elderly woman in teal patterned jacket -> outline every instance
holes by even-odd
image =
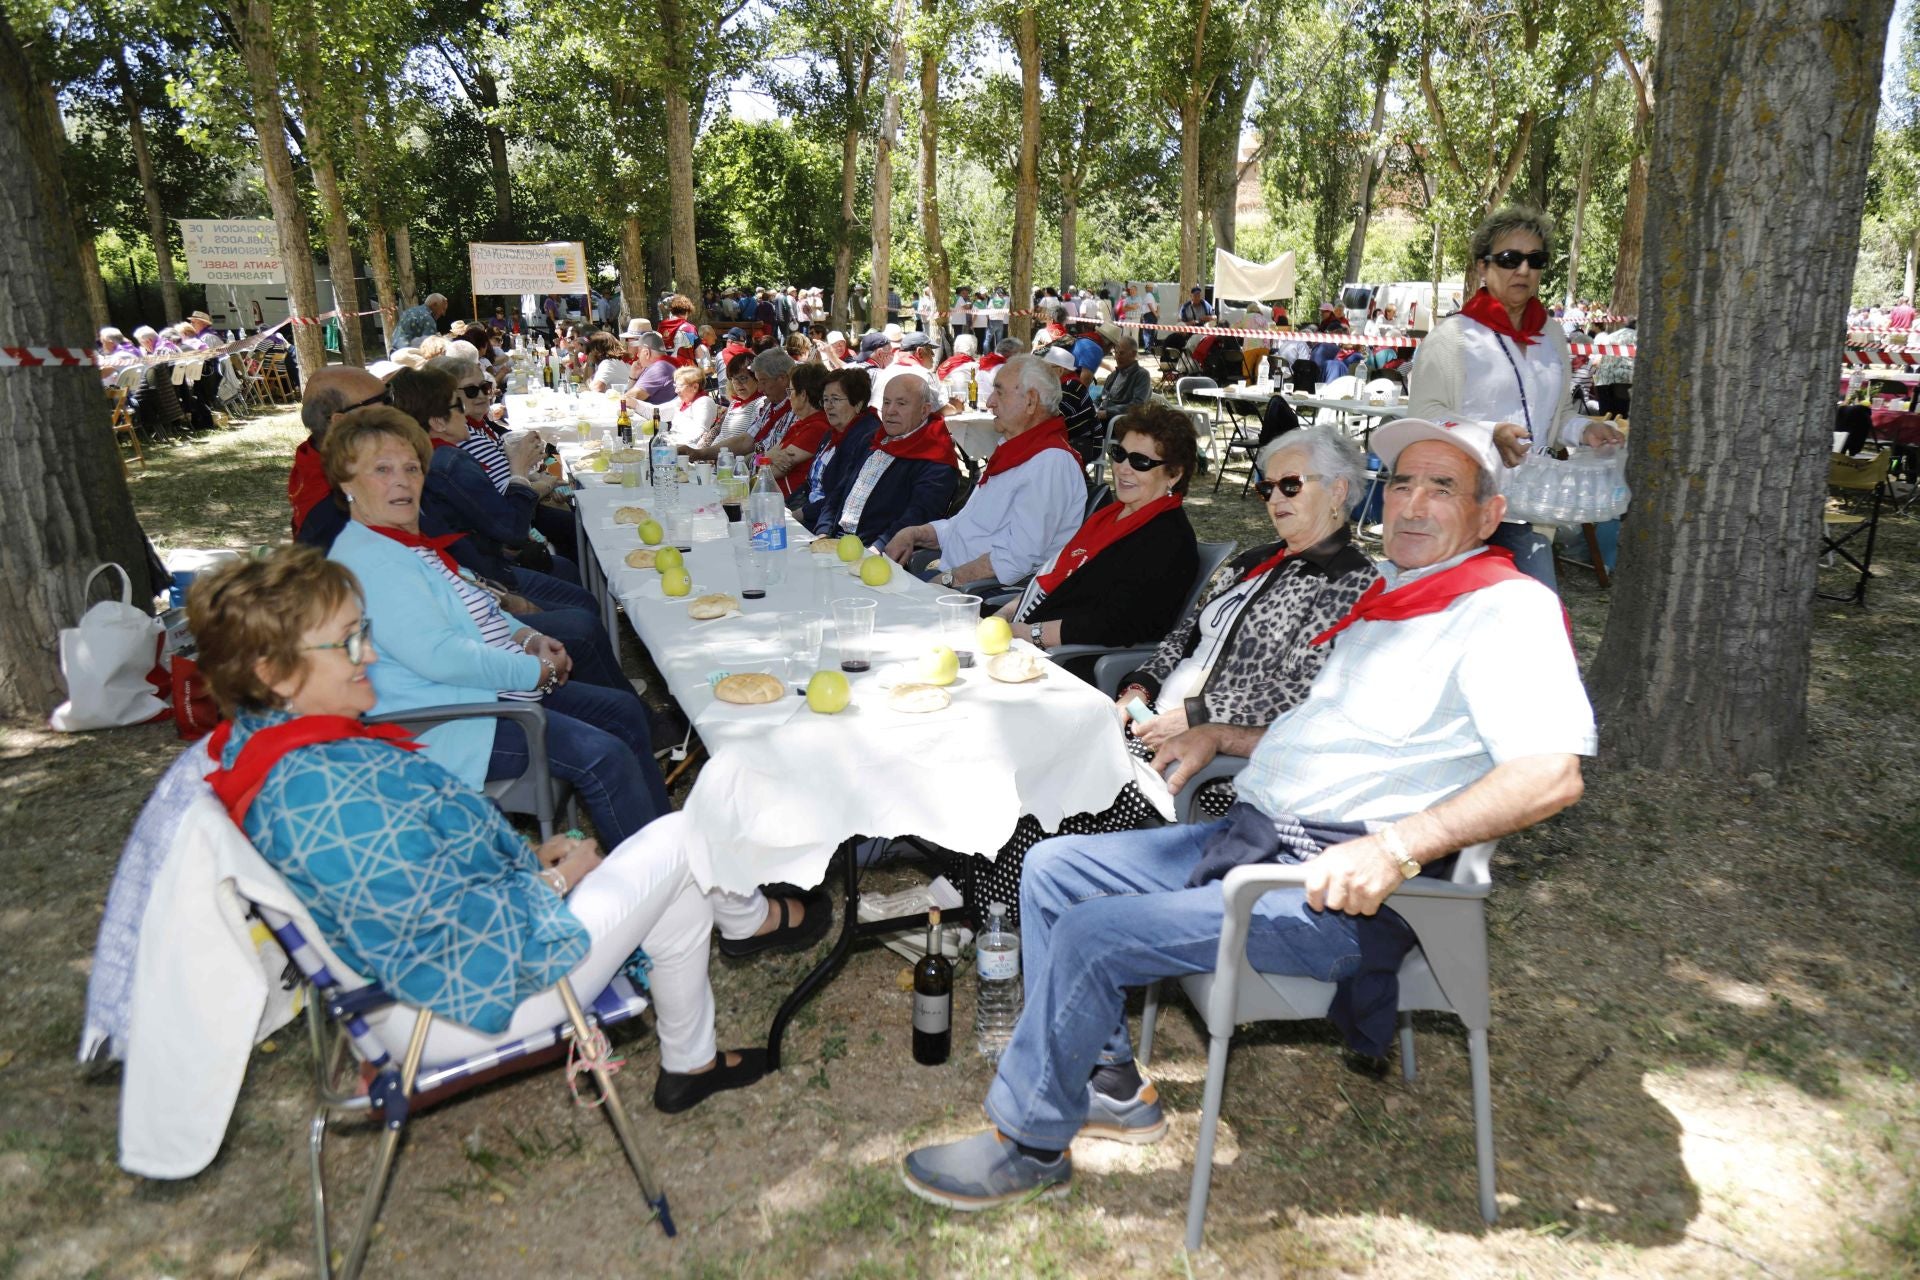
[[[716,1053],[708,968],[711,907],[687,870],[685,821],[677,814],[655,821],[603,857],[593,841],[558,835],[535,849],[487,801],[396,729],[360,722],[375,700],[366,670],[377,658],[353,574],[308,548],[288,546],[266,557],[234,563],[195,584],[188,607],[208,685],[231,721],[213,743],[219,768],[208,780],[260,854],[281,872],[343,962],[400,999],[437,1014],[426,1048],[428,1061],[463,1056],[561,1020],[555,982],[568,975],[584,1000],[598,993],[640,948],[647,954],[662,1051],[654,1103],[663,1111],[682,1111],[720,1090],[748,1085],[765,1073],[763,1050]],[[414,1019],[396,1008],[374,1027],[393,1052],[403,1053]]]

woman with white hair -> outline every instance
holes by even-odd
[[[880,429],[871,436],[870,448],[857,466],[843,471],[843,487],[827,494],[815,531],[831,538],[853,532],[868,547],[883,547],[901,530],[945,515],[958,481],[957,451],[940,412],[942,400],[933,382],[922,373],[907,372],[888,380],[881,396]]]
[[[945,383],[956,374],[965,372],[969,367],[978,364],[976,359],[978,348],[975,338],[969,333],[962,333],[953,339],[953,353],[939,364],[934,372]]]

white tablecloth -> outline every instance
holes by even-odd
[[[583,526],[608,583],[685,713],[693,720],[711,755],[685,805],[700,844],[689,853],[698,884],[740,892],[771,881],[820,884],[834,849],[847,837],[918,835],[957,851],[993,855],[1029,812],[1049,831],[1068,815],[1106,809],[1134,774],[1106,697],[1051,663],[1044,679],[1025,685],[999,685],[976,663],[949,689],[953,706],[925,716],[896,713],[886,706],[887,687],[916,677],[917,664],[938,642],[936,600],[944,592],[899,572],[889,590],[864,587],[836,557],[811,555],[804,530],[791,524],[785,582],[724,620],[694,622],[684,600],[663,597],[658,572],[626,568],[625,553],[641,544],[634,526],[610,522],[618,505],[660,506],[649,488],[628,489],[583,476],[578,494]],[[787,674],[779,615],[809,609],[826,617],[819,668],[838,668],[831,602],[849,596],[877,601],[873,669],[850,678],[853,705],[836,716],[816,715],[794,693],[765,708],[718,708],[707,679],[715,671]],[[739,591],[733,556],[714,489],[681,484],[682,509],[694,512],[688,564],[696,594]]]
[[[991,457],[1001,438],[994,429],[992,413],[984,410],[970,410],[961,413],[946,415],[946,424],[955,441],[967,456],[977,461],[984,461]]]

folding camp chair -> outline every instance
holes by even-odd
[[[1823,515],[1822,554],[1838,556],[1859,573],[1852,592],[1844,594],[1817,592],[1822,599],[1864,604],[1877,534],[1877,526],[1891,462],[1891,450],[1882,448],[1872,459],[1858,460],[1843,454],[1835,454],[1830,462],[1829,488],[1845,494],[1868,493],[1868,511],[1865,515],[1839,510],[1831,503]],[[1866,540],[1862,554],[1857,559],[1848,546],[1864,532]]]
[[[328,1121],[336,1115],[377,1115],[382,1130],[353,1236],[338,1274],[350,1280],[361,1272],[411,1111],[435,1100],[426,1096],[534,1064],[538,1056],[570,1040],[594,1079],[612,1125],[646,1201],[669,1237],[676,1233],[666,1196],[655,1180],[614,1082],[601,1029],[637,1017],[649,1003],[624,976],[616,977],[585,1010],[565,977],[555,987],[566,1012],[566,1021],[469,1057],[437,1062],[422,1061],[433,1014],[418,1009],[404,1060],[396,1064],[367,1022],[368,1015],[400,1003],[380,987],[353,973],[332,954],[311,918],[250,901],[253,913],[268,927],[309,989],[306,1003],[315,1077],[316,1104],[309,1125],[309,1161],[318,1276],[334,1276],[329,1245],[323,1156]],[[255,874],[274,875],[263,858]],[[357,1064],[372,1076],[362,1088]]]
[[[1487,1033],[1490,1025],[1490,989],[1484,906],[1491,892],[1490,861],[1496,843],[1486,842],[1459,852],[1450,881],[1420,878],[1403,883],[1388,901],[1413,930],[1419,940],[1402,965],[1399,976],[1399,1041],[1403,1079],[1414,1080],[1415,1060],[1411,1013],[1417,1009],[1453,1012],[1467,1026],[1480,1212],[1489,1224],[1497,1217]],[[1248,965],[1246,950],[1251,910],[1266,892],[1303,884],[1306,865],[1253,864],[1234,868],[1223,881],[1224,922],[1214,971],[1180,978],[1181,986],[1205,1022],[1210,1040],[1203,1109],[1188,1208],[1186,1246],[1191,1253],[1200,1246],[1212,1171],[1212,1159],[1232,1035],[1238,1023],[1265,1020],[1296,1020],[1324,1017],[1336,986],[1307,978],[1261,974]],[[1159,1010],[1158,984],[1149,988],[1142,1017],[1138,1062],[1148,1064]]]
[[[130,444],[133,455],[145,472],[144,451],[133,415],[129,406],[129,391],[125,386],[116,384],[108,389],[111,409],[111,423],[117,450],[122,436]],[[124,477],[127,473],[125,455],[120,456]]]

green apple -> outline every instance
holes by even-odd
[[[959,660],[953,649],[943,646],[939,646],[934,648],[924,663],[925,681],[936,686],[944,686],[951,685],[957,677],[959,670]]]
[[[996,615],[980,620],[976,630],[977,643],[981,652],[988,655],[996,655],[1009,651],[1012,639],[1012,631],[1008,621]]]
[[[650,518],[640,522],[637,528],[639,536],[643,542],[650,546],[657,545],[662,541],[664,534],[661,524],[656,520]]]
[[[677,547],[668,546],[659,548],[655,553],[654,566],[659,573],[664,574],[671,570],[683,568],[684,563],[683,554]]]
[[[811,710],[820,714],[835,714],[845,709],[850,703],[850,687],[846,676],[839,671],[823,670],[816,672],[810,679],[807,686],[807,701]]]
[[[844,562],[851,563],[860,560],[865,553],[865,549],[859,538],[853,534],[849,533],[842,536],[838,542],[837,553],[839,559]]]
[[[664,595],[670,597],[682,597],[688,595],[692,588],[692,580],[689,573],[683,568],[675,567],[662,574],[662,590]]]
[[[893,577],[893,564],[887,557],[878,555],[868,557],[861,562],[859,574],[861,580],[865,585],[877,587],[887,585]]]

